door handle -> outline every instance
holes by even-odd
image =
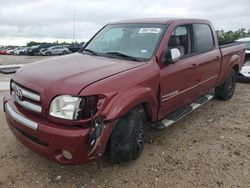
[[[198,67],[198,64],[195,63],[193,64],[188,68],[194,68]]]

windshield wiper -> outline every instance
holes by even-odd
[[[141,60],[135,57],[131,56],[118,52],[114,52],[116,51],[112,52],[106,52],[106,54],[108,54],[119,57],[123,57],[123,58],[135,61],[137,61],[141,62]]]
[[[98,54],[98,53],[92,50],[88,49],[84,49],[83,48],[82,53],[83,51],[88,52],[92,54],[97,56]]]

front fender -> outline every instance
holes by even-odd
[[[157,116],[158,106],[158,102],[157,98],[151,88],[140,86],[142,87],[135,87],[125,91],[121,92],[117,95],[115,95],[104,110],[103,113],[105,114],[106,120],[112,120],[117,119],[121,117],[126,114],[129,110],[133,109],[136,106],[143,103],[146,103],[147,107],[149,107],[148,111],[147,111],[150,118],[154,120]]]

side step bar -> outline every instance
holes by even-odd
[[[178,109],[169,115],[164,119],[160,121],[154,123],[151,127],[154,129],[161,130],[166,128],[171,125],[177,121],[181,119],[190,113],[204,104],[212,99],[213,99],[214,96],[212,95],[206,95],[198,98],[195,102],[188,105],[183,106],[182,108]]]

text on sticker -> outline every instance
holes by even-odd
[[[139,33],[160,33],[161,29],[159,28],[140,28]]]

